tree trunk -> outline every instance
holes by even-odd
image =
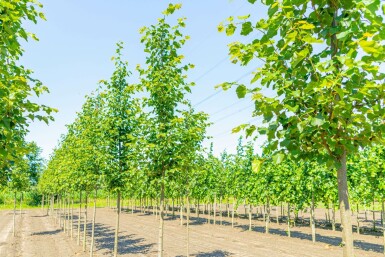
[[[159,236],[158,253],[158,257],[163,257],[163,253],[164,245],[163,247],[164,231],[164,182],[162,179],[161,183],[160,202],[160,213],[159,232]]]
[[[338,185],[338,193],[340,210],[342,229],[342,234],[343,254],[344,257],[354,257],[354,251],[352,231],[351,214],[349,202],[349,198],[347,180],[346,154],[346,149],[343,154],[339,160],[340,162],[340,166],[337,171]]]
[[[265,233],[269,234],[267,233],[269,233],[269,229],[270,215],[270,208],[269,195],[267,198],[266,208],[266,212],[267,216],[266,214],[265,227]]]
[[[45,194],[42,194],[41,207],[42,211],[44,211],[44,199],[45,201],[44,197],[45,198],[44,195]]]
[[[234,219],[235,209],[235,205],[233,202],[232,209],[232,215],[231,220],[232,228],[234,228]]]
[[[290,217],[291,219],[290,214],[290,203],[288,203],[287,212],[287,219],[288,233],[288,237],[291,237],[290,222]]]
[[[222,208],[221,209],[222,205],[222,195],[219,200],[219,206],[220,220],[220,225],[224,224],[223,223],[223,219]]]
[[[249,218],[249,231],[252,231],[252,207],[250,203],[249,205],[249,212],[248,210]]]
[[[359,212],[359,205],[357,202],[357,211],[356,215],[357,223],[357,234],[360,234],[360,227]]]
[[[93,255],[94,243],[95,226],[96,210],[96,205],[97,193],[97,189],[95,189],[94,201],[93,212],[92,226],[91,239],[90,253],[90,257],[94,256]]]
[[[73,195],[71,198],[71,239],[73,239],[73,204],[74,206]]]
[[[23,194],[21,191],[20,195],[20,199],[19,212],[20,218],[22,218],[22,206]]]
[[[213,212],[213,225],[216,225],[216,197],[214,194]]]
[[[385,255],[385,221],[384,223],[385,215],[384,200],[383,198],[382,203],[382,223],[383,229],[382,227],[383,231],[383,239],[384,253]]]
[[[82,193],[80,190],[79,197],[79,209],[78,216],[77,233],[77,245],[80,245],[80,238],[81,222],[81,215],[82,199]]]
[[[14,201],[13,216],[13,236],[15,237],[16,232],[15,231],[16,215],[16,192],[14,194]]]
[[[188,194],[186,199],[187,211],[186,223],[187,237],[187,257],[189,257],[190,256],[189,251],[189,229],[190,213],[190,208],[189,197]]]
[[[278,226],[279,224],[279,216],[278,205],[276,208],[276,220],[277,218],[276,222]]]
[[[87,228],[87,218],[88,210],[87,212],[88,204],[88,193],[86,190],[85,194],[85,198],[84,211],[84,217],[83,234],[83,245],[82,243],[83,248],[83,252],[87,251],[86,250],[86,244]]]
[[[117,257],[118,253],[118,240],[119,232],[120,214],[120,201],[121,195],[120,191],[118,191],[117,198],[117,204],[116,213],[117,211],[116,220],[115,234],[114,243],[114,257]]]
[[[316,239],[315,225],[314,212],[314,192],[312,192],[311,205],[311,215],[310,220],[312,235],[312,242],[315,243]]]
[[[199,218],[200,213],[200,209],[199,206],[200,208],[199,203],[199,197],[197,201],[197,206],[196,210],[197,218]]]
[[[332,206],[332,230],[335,231],[336,229],[335,225],[336,223],[335,209],[335,205],[333,203]]]
[[[180,225],[183,226],[183,199],[184,198],[180,197]]]

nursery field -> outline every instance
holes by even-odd
[[[207,223],[207,215],[201,213],[199,218],[192,212],[189,229],[190,233],[190,255],[203,257],[216,256],[275,256],[279,257],[300,256],[318,257],[329,256],[341,256],[342,252],[341,241],[341,231],[333,231],[329,228],[317,227],[317,242],[313,244],[311,240],[311,230],[308,226],[299,222],[295,227],[291,227],[291,238],[287,238],[286,225],[281,219],[279,225],[272,220],[270,227],[269,234],[264,234],[264,223],[261,217],[252,219],[252,231],[248,230],[249,221],[245,218],[236,218],[234,228],[231,227],[231,219],[224,214],[220,226],[220,216],[216,217],[216,225],[212,224]],[[12,211],[0,211],[0,226],[5,229],[0,238],[0,256],[19,257],[55,256],[59,257],[78,256],[89,256],[89,241],[87,245],[87,251],[83,252],[82,247],[77,245],[76,234],[76,222],[77,216],[74,216],[73,238],[71,240],[71,230],[63,231],[53,216],[48,216],[45,211],[35,209],[16,214],[17,223],[16,236],[12,238]],[[123,209],[121,217],[119,240],[119,256],[157,256],[157,249],[158,221],[155,215],[138,211],[133,212]],[[98,207],[95,226],[95,248],[94,256],[113,256],[115,213],[114,209]],[[178,212],[173,219],[171,211],[165,219],[165,256],[185,256],[186,250],[186,225],[181,226]],[[368,230],[372,227],[372,220],[363,223],[368,231],[360,235],[354,234],[356,256],[381,256],[383,251],[382,238]],[[324,209],[316,209],[316,217],[323,217]],[[306,222],[307,217],[305,212],[303,217]],[[323,221],[319,220],[320,227]],[[243,213],[240,207],[239,213]],[[360,214],[364,219],[364,213]],[[91,230],[88,226],[89,235]]]
[[[378,0],[301,0],[185,1],[166,4],[162,1],[151,1],[151,9],[142,1],[85,1],[0,0],[0,257],[137,256],[191,256],[356,257],[385,256],[385,2]],[[47,20],[39,47],[27,40],[39,41],[32,26]],[[238,7],[226,6],[225,2],[245,2]],[[51,126],[56,119],[54,127],[34,127],[36,121]],[[38,1],[48,2],[45,10]],[[51,97],[39,98],[52,90]],[[192,39],[200,33],[201,40]],[[103,64],[110,58],[112,65]]]

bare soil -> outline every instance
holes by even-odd
[[[341,239],[341,231],[335,231],[320,222],[317,228],[317,242],[313,244],[311,240],[311,230],[307,224],[299,224],[295,227],[291,227],[291,239],[286,234],[287,225],[281,222],[278,226],[274,221],[275,210],[271,214],[273,220],[270,225],[270,234],[264,234],[264,222],[259,218],[252,221],[253,227],[252,231],[248,231],[249,220],[237,217],[235,227],[231,228],[231,220],[225,213],[220,226],[220,216],[215,217],[217,224],[207,224],[207,215],[200,214],[200,219],[193,212],[190,223],[190,255],[201,257],[243,256],[304,257],[311,257],[342,256]],[[81,247],[76,244],[76,238],[71,239],[68,235],[64,233],[52,217],[46,215],[46,211],[36,210],[25,210],[22,215],[17,215],[16,237],[12,237],[12,211],[0,211],[0,256],[11,257],[48,257],[89,256],[88,252],[90,243],[89,237],[87,244],[87,253],[83,252]],[[120,222],[119,256],[157,256],[158,221],[154,215],[139,212],[123,211]],[[115,219],[115,210],[107,208],[97,208],[95,239],[96,243],[94,256],[113,256],[113,250]],[[169,211],[165,225],[164,252],[166,256],[186,256],[186,225],[180,225],[179,212],[173,219]],[[354,234],[355,244],[355,254],[360,257],[383,256],[383,238],[380,233],[373,233],[365,232],[365,234]],[[317,215],[320,219],[324,214],[324,210],[317,210]],[[89,220],[87,235],[91,235],[91,219]],[[370,220],[363,222],[369,232]],[[88,209],[89,218],[92,212],[92,208]],[[74,221],[74,234],[77,229]],[[76,221],[77,216],[73,216]]]

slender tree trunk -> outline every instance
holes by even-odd
[[[187,257],[189,257],[190,256],[189,251],[189,228],[190,214],[190,210],[189,195],[187,194],[186,202],[187,208],[187,215],[186,219],[187,218],[186,222],[187,238]]]
[[[200,213],[200,209],[199,206],[200,208],[199,201],[199,197],[197,200],[197,204],[196,213],[198,219],[199,217]]]
[[[85,194],[85,198],[84,211],[84,217],[83,234],[83,252],[87,251],[86,250],[86,245],[87,229],[87,221],[88,209],[87,211],[88,205],[88,193],[86,190]]]
[[[117,211],[116,220],[115,234],[114,243],[114,257],[117,257],[118,253],[118,240],[119,232],[120,214],[120,201],[121,195],[120,191],[118,191],[117,198],[117,206],[116,213]]]
[[[96,205],[97,193],[97,189],[95,189],[94,201],[93,212],[92,226],[91,239],[90,253],[90,257],[94,256],[93,255],[94,249],[93,251],[94,247],[94,243],[95,227],[96,211]]]
[[[382,227],[383,231],[383,239],[384,253],[385,255],[385,221],[384,223],[385,215],[384,200],[383,198],[382,200],[382,211],[381,209],[382,215],[382,223],[383,229]]]
[[[45,201],[44,197],[45,198],[44,195],[45,194],[42,194],[41,207],[42,211],[44,211],[44,199]]]
[[[63,211],[64,212],[62,216],[63,216],[63,232],[65,235],[67,230],[66,229],[66,198],[64,197],[61,201],[61,203]]]
[[[73,207],[74,203],[73,196],[71,198],[71,239],[73,239]]]
[[[183,226],[183,199],[184,198],[180,197],[180,225]]]
[[[251,204],[249,204],[249,208],[248,212],[249,216],[249,231],[252,231],[252,208]]]
[[[375,209],[375,203],[373,199],[372,211],[373,221],[373,230],[375,233],[376,229],[376,224]]]
[[[224,224],[223,223],[223,219],[222,208],[222,195],[219,200],[219,206],[220,220],[220,225]]]
[[[265,233],[267,233],[268,235],[269,231],[270,215],[270,200],[268,195],[267,199],[266,208],[266,212],[267,216],[266,214],[265,229]]]
[[[175,201],[173,197],[172,199],[172,217],[174,220],[175,216],[175,205],[174,201]]]
[[[235,209],[235,205],[233,202],[232,209],[232,215],[231,220],[232,228],[234,228],[234,221]]]
[[[288,233],[288,237],[291,237],[290,222],[291,217],[290,216],[290,203],[288,203],[287,212],[287,219]]]
[[[314,212],[314,192],[312,192],[311,205],[311,215],[310,219],[312,234],[312,242],[315,243],[316,239],[315,225]]]
[[[335,227],[336,222],[335,207],[334,203],[333,205],[332,203],[332,230],[335,231],[336,229],[336,225]]]
[[[79,209],[78,216],[77,233],[77,245],[80,245],[80,238],[81,222],[81,215],[82,199],[82,193],[80,190],[79,197]]]
[[[276,222],[278,226],[279,224],[279,216],[278,205],[276,208],[276,220],[277,218]]]
[[[357,202],[357,211],[356,215],[357,223],[357,234],[360,234],[360,227],[359,212],[359,205]]]
[[[23,194],[21,191],[20,195],[20,199],[19,212],[20,218],[22,218],[22,206]]]
[[[13,216],[13,237],[15,237],[16,231],[15,231],[16,215],[16,192],[14,194],[14,201]]]
[[[216,225],[216,195],[214,195],[213,211],[213,224]]]
[[[352,231],[351,214],[349,202],[349,198],[347,180],[346,154],[345,150],[340,159],[340,166],[337,171],[338,185],[338,192],[340,209],[342,228],[343,226],[342,233],[342,244],[344,245],[343,250],[343,257],[354,257],[354,251]]]
[[[159,232],[159,238],[158,251],[158,257],[163,257],[163,253],[164,245],[163,247],[164,231],[164,183],[163,179],[161,183],[160,202],[160,213]]]

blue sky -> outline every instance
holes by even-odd
[[[61,135],[66,132],[65,124],[69,124],[74,120],[84,101],[84,96],[96,89],[99,80],[109,78],[113,69],[113,64],[110,60],[115,51],[115,44],[122,40],[125,44],[124,56],[133,72],[132,82],[137,81],[136,64],[144,63],[145,57],[140,40],[139,29],[143,26],[155,24],[161,13],[168,5],[169,1],[144,0],[140,1],[128,0],[54,0],[41,0],[47,21],[41,21],[36,25],[28,24],[28,29],[39,37],[39,42],[30,41],[24,45],[25,53],[21,62],[35,72],[35,77],[39,79],[50,89],[50,93],[41,97],[36,101],[59,109],[59,113],[55,114],[55,121],[48,126],[39,122],[32,123],[27,139],[35,141],[43,148],[43,156],[48,157]],[[191,94],[187,96],[198,111],[203,111],[209,114],[213,123],[207,134],[213,138],[215,154],[219,153],[225,149],[229,152],[234,152],[239,134],[231,135],[231,129],[239,124],[252,120],[252,102],[248,99],[238,100],[234,89],[216,94],[215,85],[227,81],[234,81],[242,77],[240,81],[246,84],[250,81],[252,66],[242,67],[233,64],[229,61],[227,44],[237,40],[248,40],[240,36],[227,37],[224,33],[217,33],[217,25],[229,16],[245,15],[251,13],[258,19],[264,16],[263,6],[257,4],[251,5],[245,0],[208,0],[174,1],[173,3],[182,3],[182,9],[169,18],[187,17],[185,34],[191,37],[182,50],[186,62],[195,64],[195,69],[189,72],[187,80],[197,82]]]

